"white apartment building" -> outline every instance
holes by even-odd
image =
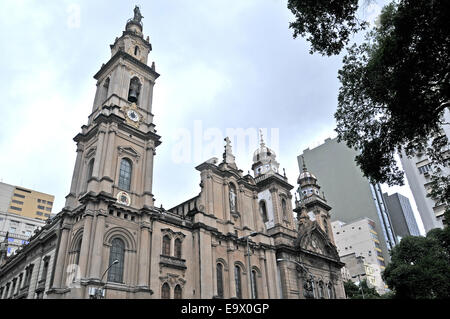
[[[44,221],[33,218],[23,216],[16,214],[5,212],[0,212],[0,242],[4,241],[6,234],[8,234],[8,244],[7,257],[14,253],[17,249],[23,245],[28,243],[29,238],[33,235],[35,230],[47,224]]]
[[[437,203],[432,199],[426,196],[430,190],[431,177],[433,168],[433,163],[425,154],[419,153],[415,156],[411,158],[407,157],[404,151],[402,151],[400,158],[401,163],[413,195],[426,232],[434,228],[443,228],[443,216],[446,206],[443,204]],[[450,125],[447,124],[442,126],[442,134],[445,134],[450,141]],[[444,114],[445,122],[450,123],[450,111],[447,109]],[[450,167],[443,168],[443,174],[450,175]],[[448,154],[450,157],[450,148],[447,149]]]
[[[375,230],[375,222],[368,218],[361,218],[349,223],[345,223],[341,221],[336,221],[332,222],[332,228],[335,241],[341,261],[347,260],[347,262],[352,263],[348,256],[353,256],[353,259],[357,258],[363,261],[363,267],[354,267],[350,263],[347,268],[351,275],[353,281],[357,282],[360,280],[367,279],[368,283],[376,288],[379,293],[383,294],[387,292],[387,287],[382,279],[381,275],[386,266],[377,232]],[[360,274],[360,278],[356,277]]]

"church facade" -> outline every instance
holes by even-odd
[[[275,153],[260,139],[260,146],[254,153],[252,166],[253,174],[245,174],[236,165],[230,141],[226,138],[222,160],[214,158],[198,165],[200,188],[198,195],[168,210],[154,206],[152,182],[155,150],[161,143],[153,122],[152,105],[153,88],[158,77],[154,63],[147,65],[148,56],[152,48],[148,38],[144,38],[140,11],[136,6],[134,17],[126,22],[125,31],[111,44],[111,58],[95,75],[97,86],[92,112],[74,140],[77,145],[77,156],[70,189],[64,208],[30,239],[30,243],[8,259],[2,255],[7,243],[0,248],[0,298],[43,298],[62,299],[85,298],[294,298],[345,298],[340,268],[345,264],[340,262],[331,230],[330,210],[315,177],[304,167],[297,181],[300,200],[293,201],[291,192],[294,188],[280,172]]]

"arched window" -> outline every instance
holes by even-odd
[[[81,248],[82,239],[80,238],[77,243],[75,249],[75,253],[74,264],[79,265],[79,260],[80,256]]]
[[[223,266],[221,263],[217,263],[216,269],[217,285],[217,294],[219,298],[224,298],[223,281]]]
[[[133,102],[138,102],[139,94],[140,94],[141,84],[138,78],[137,77],[133,77],[130,81],[128,99],[128,101]]]
[[[256,299],[258,298],[258,295],[257,290],[258,292],[257,285],[257,272],[254,268],[251,273],[252,287],[253,294],[253,298]]]
[[[319,294],[319,299],[324,299],[324,290],[323,283],[321,280],[318,285],[319,291],[318,290]]]
[[[182,256],[182,244],[180,239],[178,238],[177,238],[174,243],[175,257],[180,258],[181,260]]]
[[[137,56],[138,56],[139,52],[139,47],[137,46],[135,46],[134,55]]]
[[[178,285],[176,285],[174,291],[174,299],[182,299],[182,288]]]
[[[242,299],[242,291],[241,274],[241,269],[237,264],[235,267],[235,279],[236,293],[236,297],[240,299]]]
[[[170,299],[170,288],[168,284],[166,283],[164,283],[162,287],[161,294],[161,298],[164,299]]]
[[[124,190],[129,191],[131,187],[131,182],[132,164],[130,160],[125,158],[121,160],[119,176],[119,183],[118,187]]]
[[[94,162],[94,158],[93,158],[89,161],[87,171],[87,179],[86,179],[87,181],[92,177],[93,173]]]
[[[335,298],[333,292],[333,286],[331,282],[330,283],[329,282],[327,286],[328,290],[328,295],[330,299],[334,299]]]
[[[165,235],[163,238],[162,254],[168,256],[170,256],[170,248],[171,240],[169,236]]]
[[[237,211],[236,198],[237,198],[236,187],[235,188],[234,184],[230,183],[229,186],[229,194],[230,210],[231,212],[235,212]]]
[[[108,265],[112,265],[111,267],[108,272],[108,281],[123,283],[124,258],[125,250],[125,244],[120,238],[116,238],[112,240],[111,244],[109,261]],[[113,265],[113,263],[116,259],[119,262]]]
[[[262,200],[261,202],[260,200],[259,206],[260,212],[263,219],[263,222],[267,222],[268,221],[267,210],[266,205],[264,200]]]
[[[283,218],[286,219],[288,218],[287,210],[287,206],[286,201],[283,197],[281,201],[282,206],[282,210]]]

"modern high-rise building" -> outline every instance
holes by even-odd
[[[389,212],[389,215],[391,219],[393,228],[398,240],[403,237],[408,236],[420,236],[420,232],[416,221],[414,215],[409,199],[401,194],[397,193],[390,195],[383,193],[384,199]]]
[[[316,175],[321,184],[326,199],[329,204],[333,208],[331,212],[331,220],[334,221],[338,220],[347,223],[353,222],[354,220],[367,217],[375,222],[375,229],[379,236],[382,254],[386,262],[390,261],[389,251],[397,243],[390,218],[383,199],[381,188],[379,184],[374,185],[370,183],[368,179],[364,177],[362,172],[355,162],[355,157],[359,152],[349,148],[343,143],[338,143],[336,139],[327,138],[324,143],[313,149],[308,148],[304,150],[302,155],[298,156],[299,168],[303,167],[303,158],[310,172]]]
[[[29,189],[0,182],[0,212],[5,212],[20,215],[26,217],[33,218],[41,220],[45,220],[51,216],[54,200],[54,196],[52,195]]]
[[[381,276],[382,272],[385,268],[385,262],[381,247],[381,242],[376,230],[376,223],[372,220],[368,218],[362,218],[349,223],[345,223],[341,221],[336,221],[332,222],[332,226],[333,234],[340,258],[342,262],[346,263],[346,267],[350,273],[352,281],[359,282],[364,279],[367,279],[368,283],[374,287],[381,294],[387,293],[386,286]]]
[[[438,203],[431,198],[427,196],[430,191],[431,177],[433,174],[433,162],[423,153],[418,153],[409,159],[403,150],[400,155],[400,160],[420,215],[426,232],[434,228],[443,228],[443,224],[444,212],[447,206],[443,203]],[[450,125],[443,125],[440,133],[450,139]],[[444,113],[444,119],[446,123],[450,122],[450,112],[447,107]],[[443,175],[450,175],[450,167],[440,167]],[[447,158],[450,156],[450,145],[448,145],[446,150]]]

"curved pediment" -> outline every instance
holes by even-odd
[[[333,243],[330,240],[325,232],[324,232],[316,221],[309,221],[311,222],[300,225],[298,232],[298,236],[294,243],[295,247],[303,250],[307,250],[318,254],[327,256],[333,258],[338,259],[339,257],[337,250]]]

